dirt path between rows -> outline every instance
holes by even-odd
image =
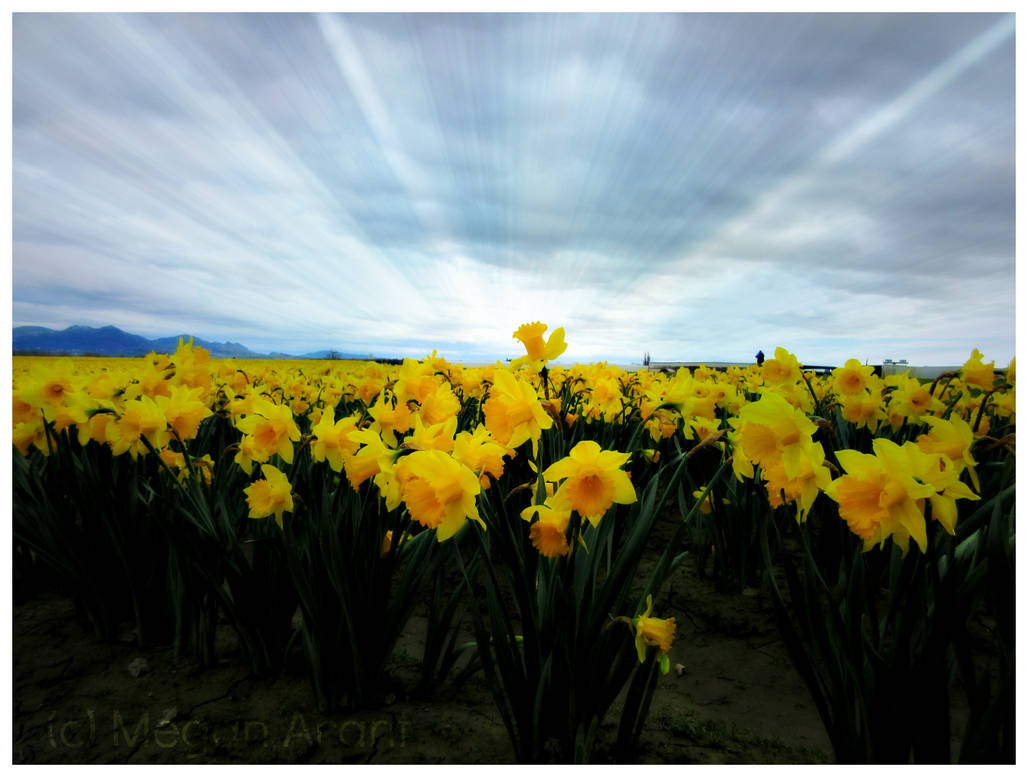
[[[480,674],[457,687],[444,684],[429,701],[413,698],[426,621],[415,613],[386,669],[394,692],[380,710],[330,715],[318,714],[298,652],[280,675],[269,679],[250,676],[233,648],[233,632],[225,625],[219,634],[219,666],[201,669],[194,658],[174,656],[171,648],[138,649],[127,630],[120,642],[98,643],[68,598],[42,592],[14,607],[14,763],[308,763],[469,764],[510,763],[513,757],[504,727]],[[662,599],[661,615],[676,617],[679,632],[670,656],[675,670],[660,680],[635,760],[641,763],[830,763],[830,744],[805,687],[789,662],[763,595],[752,589],[740,594],[720,594],[687,563],[672,578]],[[603,726],[594,761],[610,760],[604,744],[615,739],[616,707]],[[137,677],[130,670],[140,658],[146,663]]]

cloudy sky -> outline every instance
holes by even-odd
[[[16,14],[13,19],[13,324],[55,327],[110,324],[151,337],[189,332],[208,340],[236,340],[257,351],[307,352],[322,348],[419,357],[436,348],[446,357],[476,361],[518,356],[513,329],[533,319],[566,328],[567,361],[705,360],[746,361],[781,344],[810,365],[906,357],[912,364],[959,364],[977,347],[1004,366],[1015,353],[1015,28],[1013,14],[274,15],[252,14]]]

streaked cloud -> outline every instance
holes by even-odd
[[[525,320],[566,327],[570,360],[638,361],[645,350],[656,359],[744,360],[782,344],[809,364],[899,357],[926,364],[960,363],[975,346],[1004,364],[1014,353],[1014,15],[948,14],[339,14],[15,14],[13,26],[13,323],[114,325],[152,337],[190,331],[206,339],[240,341],[254,349],[302,352],[324,348],[420,357],[433,348],[452,358],[492,360],[518,354],[510,333]]]

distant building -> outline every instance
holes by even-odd
[[[958,372],[962,368],[958,365],[944,366],[911,366],[906,359],[895,360],[891,359],[884,359],[881,368],[881,376],[885,377],[909,372],[909,376],[923,380],[932,380],[946,372]]]

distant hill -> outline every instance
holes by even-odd
[[[96,354],[111,356],[142,356],[154,349],[151,341],[141,336],[127,333],[113,326],[98,328],[79,326],[72,326],[59,331],[41,327],[14,327],[12,334],[12,349],[14,353],[25,352],[41,353]]]
[[[84,326],[71,326],[63,330],[57,330],[36,326],[20,326],[12,329],[12,352],[18,354],[90,355],[125,357],[143,356],[151,352],[169,354],[175,351],[181,338],[187,342],[191,336],[185,334],[153,339],[125,332],[113,326],[97,328]],[[205,348],[215,358],[329,358],[330,354],[339,359],[367,359],[367,354],[360,355],[333,351],[323,351],[297,356],[282,353],[264,354],[251,351],[241,344],[232,342],[212,342],[193,337],[194,345]]]
[[[233,357],[242,358],[257,358],[262,355],[251,351],[241,344],[232,342],[214,343],[202,340],[198,338],[193,338],[194,345],[203,347],[211,353],[212,357],[221,358]],[[159,353],[173,353],[177,348],[180,339],[187,342],[191,336],[184,334],[151,340],[153,350]]]

